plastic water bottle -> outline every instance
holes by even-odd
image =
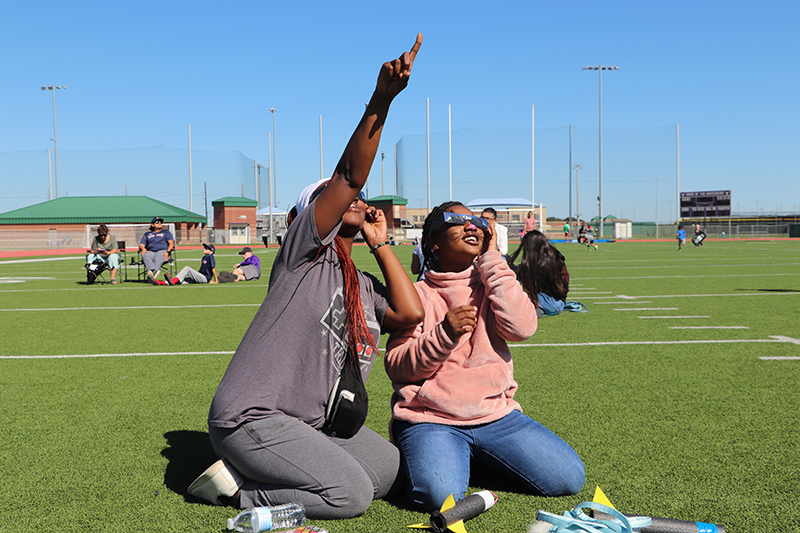
[[[251,508],[239,513],[234,519],[228,519],[227,526],[229,530],[234,530],[241,533],[257,533],[277,529],[291,528],[304,525],[306,519],[304,509],[300,503],[289,503],[276,506]]]

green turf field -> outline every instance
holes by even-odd
[[[492,510],[466,524],[468,532],[525,532],[539,509],[558,513],[590,498],[597,484],[621,511],[724,524],[729,533],[795,531],[800,527],[800,258],[800,240],[784,241],[714,241],[678,252],[675,242],[601,244],[598,252],[576,244],[557,246],[565,253],[571,276],[570,299],[585,303],[591,312],[542,318],[536,335],[512,349],[520,389],[516,397],[527,413],[559,434],[577,450],[586,465],[587,485],[578,496],[549,499],[520,495],[488,478],[475,486],[499,491],[499,501]],[[0,430],[0,533],[35,531],[222,531],[235,509],[205,505],[184,494],[189,483],[216,458],[207,440],[206,414],[216,386],[266,292],[274,250],[255,249],[265,269],[260,281],[210,286],[155,287],[144,283],[84,286],[83,258],[0,259],[0,396],[4,414]],[[427,518],[400,501],[374,503],[365,516],[343,521],[313,521],[334,533],[399,532]],[[386,436],[391,387],[379,363],[367,383],[371,401],[368,425]],[[357,266],[377,273],[376,265],[364,246],[354,248]],[[234,250],[218,250],[217,265],[221,271],[239,260]],[[181,265],[199,266],[200,251],[181,253]],[[408,267],[413,247],[399,246],[394,249]]]

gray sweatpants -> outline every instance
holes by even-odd
[[[142,254],[142,258],[146,269],[149,271],[157,272],[161,267],[165,261],[164,256],[164,250],[160,251],[146,251]]]
[[[181,283],[187,278],[189,282],[194,283],[200,283],[204,284],[209,282],[209,279],[202,274],[188,266],[185,266],[176,276]]]
[[[308,519],[327,519],[350,518],[363,514],[374,499],[384,498],[394,488],[402,486],[399,450],[383,437],[365,427],[349,440],[331,437],[292,417],[277,416],[249,422],[234,429],[209,427],[210,440],[217,454],[227,460],[244,476],[250,480],[241,487],[240,504],[242,508],[298,502],[304,505]]]

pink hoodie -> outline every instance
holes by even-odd
[[[426,422],[454,425],[476,425],[498,420],[514,410],[523,410],[513,397],[518,386],[513,377],[513,362],[506,341],[522,341],[533,335],[537,327],[537,312],[499,251],[491,251],[482,255],[475,265],[462,272],[443,272],[426,271],[426,280],[414,284],[425,307],[425,320],[414,328],[393,333],[388,342],[385,357],[385,368],[393,383],[393,418],[415,423]],[[478,318],[475,332],[463,335],[455,344],[447,335],[441,322],[449,310],[462,305],[472,305],[478,308]]]

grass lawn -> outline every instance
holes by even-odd
[[[582,301],[591,311],[543,318],[534,337],[512,348],[519,399],[526,413],[549,427],[574,447],[586,465],[587,485],[578,496],[548,499],[518,494],[498,480],[477,479],[473,487],[497,490],[500,500],[492,510],[466,523],[468,532],[526,531],[539,509],[558,513],[590,498],[598,484],[622,512],[724,524],[729,533],[795,531],[800,523],[800,267],[800,240],[714,241],[678,252],[675,241],[601,244],[598,252],[576,244],[557,244],[566,256],[571,276],[570,300]],[[233,353],[264,297],[275,250],[255,249],[265,270],[259,281],[209,286],[156,287],[142,283],[84,286],[83,257],[0,259],[0,400],[3,410],[0,428],[0,533],[32,531],[165,531],[222,532],[235,509],[205,505],[184,493],[190,482],[216,458],[208,442],[206,420],[210,401]],[[428,518],[399,500],[375,502],[364,516],[350,520],[312,522],[334,533],[399,532]],[[367,383],[371,396],[368,426],[386,436],[391,386],[379,363]],[[379,272],[366,247],[355,247],[354,259],[362,269]],[[217,265],[221,271],[239,260],[234,250],[218,250]],[[200,251],[181,253],[181,265],[199,266]],[[394,248],[406,266],[410,265],[412,246]]]

